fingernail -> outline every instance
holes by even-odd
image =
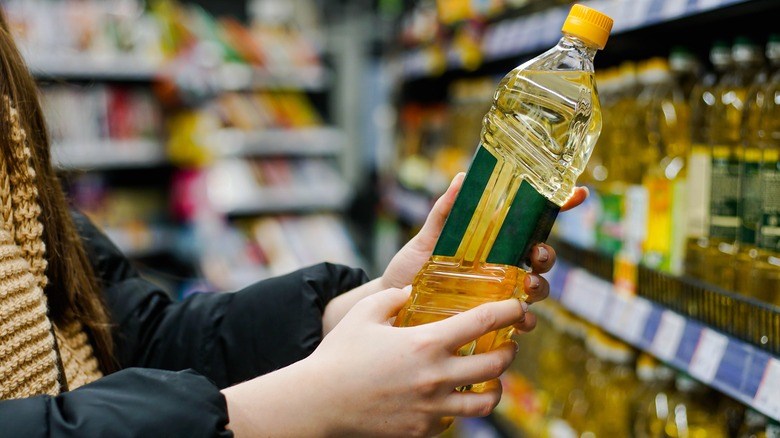
[[[524,313],[528,311],[528,303],[524,302],[526,301],[520,301],[521,307]]]
[[[535,289],[539,287],[540,281],[539,277],[535,275],[529,275],[528,277],[529,287],[533,289]]]
[[[547,250],[543,246],[539,245],[541,246],[537,246],[537,252],[538,256],[537,258],[539,262],[545,262],[549,259],[549,255]]]
[[[406,293],[411,293],[412,289],[412,285],[407,285],[401,290]]]
[[[512,341],[514,344],[515,349],[515,353],[518,353],[520,351],[520,347],[519,345],[516,341]]]

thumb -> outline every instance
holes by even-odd
[[[359,311],[370,320],[378,322],[384,322],[398,314],[401,309],[409,298],[412,289],[410,285],[402,289],[394,288],[387,289],[371,295],[358,302],[355,307],[360,309]]]
[[[425,222],[418,236],[423,239],[430,239],[435,243],[454,204],[456,197],[462,186],[466,174],[460,171],[453,179],[450,185],[444,194],[436,201]]]

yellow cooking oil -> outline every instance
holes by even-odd
[[[581,5],[574,5],[562,29],[563,36],[555,47],[512,70],[498,85],[491,108],[484,117],[480,144],[473,157],[462,186],[430,258],[415,277],[411,296],[395,320],[395,326],[411,326],[437,321],[487,302],[512,298],[525,299],[523,285],[530,248],[547,238],[560,208],[573,192],[575,181],[585,168],[601,129],[600,105],[594,79],[593,59],[597,50],[604,48],[613,20],[599,12]],[[508,328],[487,335],[461,348],[460,354],[472,354],[487,351],[504,343],[512,333]]]
[[[704,280],[729,290],[735,290],[735,257],[738,246],[738,234],[741,224],[740,211],[742,200],[740,196],[740,173],[741,163],[744,159],[742,145],[742,121],[750,87],[763,64],[763,57],[760,47],[747,38],[741,37],[736,39],[732,47],[732,57],[734,64],[732,71],[725,75],[715,89],[714,119],[712,123],[710,208],[709,247],[707,258],[707,267],[704,271]]]
[[[711,145],[712,139],[712,124],[716,121],[713,114],[716,101],[715,88],[725,74],[731,70],[733,64],[732,60],[731,45],[719,39],[713,43],[709,53],[709,59],[713,67],[693,88],[690,98],[691,118],[690,122],[691,146],[687,161],[688,173],[686,192],[687,208],[685,224],[686,236],[684,264],[684,273],[698,279],[704,279],[707,268],[707,253],[709,246],[710,208],[710,188],[712,157]]]

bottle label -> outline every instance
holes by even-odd
[[[757,231],[761,206],[760,177],[760,161],[749,161],[746,159],[742,164],[742,169],[741,190],[742,196],[739,205],[741,222],[740,225],[740,242],[750,245],[757,244]]]
[[[730,241],[735,241],[740,224],[740,218],[738,214],[739,184],[739,161],[730,155],[725,157],[719,155],[713,155],[711,173],[710,204],[710,236]]]
[[[536,191],[529,182],[523,180],[514,196],[508,194],[511,203],[505,218],[495,225],[500,227],[485,262],[523,267],[526,256],[532,245],[546,240],[551,230],[560,207]],[[433,252],[434,255],[451,257],[455,256],[463,241],[472,220],[479,220],[474,215],[484,195],[490,196],[489,183],[499,160],[480,144],[469,168],[462,186],[444,226]]]
[[[760,211],[759,240],[758,244],[760,248],[776,251],[780,251],[780,162],[765,163],[760,174],[760,181],[761,202]]]
[[[602,214],[598,224],[597,233],[597,247],[603,252],[610,255],[616,254],[621,248],[623,237],[623,226],[622,222],[623,216],[623,197],[622,193],[616,192],[608,192],[601,194],[602,204]]]
[[[645,183],[648,193],[648,216],[653,219],[647,221],[647,234],[644,244],[644,263],[651,268],[668,270],[668,259],[670,252],[672,225],[672,216],[673,188],[672,181],[661,177],[649,177]]]
[[[687,237],[699,237],[708,235],[710,210],[709,209],[710,191],[709,183],[711,179],[711,158],[708,146],[703,144],[695,144],[692,147],[688,162],[687,197]]]

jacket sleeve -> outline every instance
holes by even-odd
[[[75,213],[75,220],[97,273],[103,283],[105,297],[113,322],[117,324],[115,339],[117,357],[121,367],[144,367],[178,370],[192,368],[214,381],[220,388],[258,376],[293,363],[309,355],[320,342],[322,335],[321,319],[325,306],[332,298],[369,280],[362,270],[329,263],[323,263],[256,283],[240,291],[232,293],[198,293],[182,301],[174,301],[154,284],[143,279],[115,246],[82,215]]]
[[[162,436],[168,437],[207,438],[233,437],[232,433],[225,429],[228,419],[225,399],[215,386],[204,377],[192,371],[176,372],[135,368],[123,370],[102,378],[92,383],[54,397],[46,395],[14,400],[0,401],[0,435],[5,437],[48,438],[114,437],[119,438]]]

